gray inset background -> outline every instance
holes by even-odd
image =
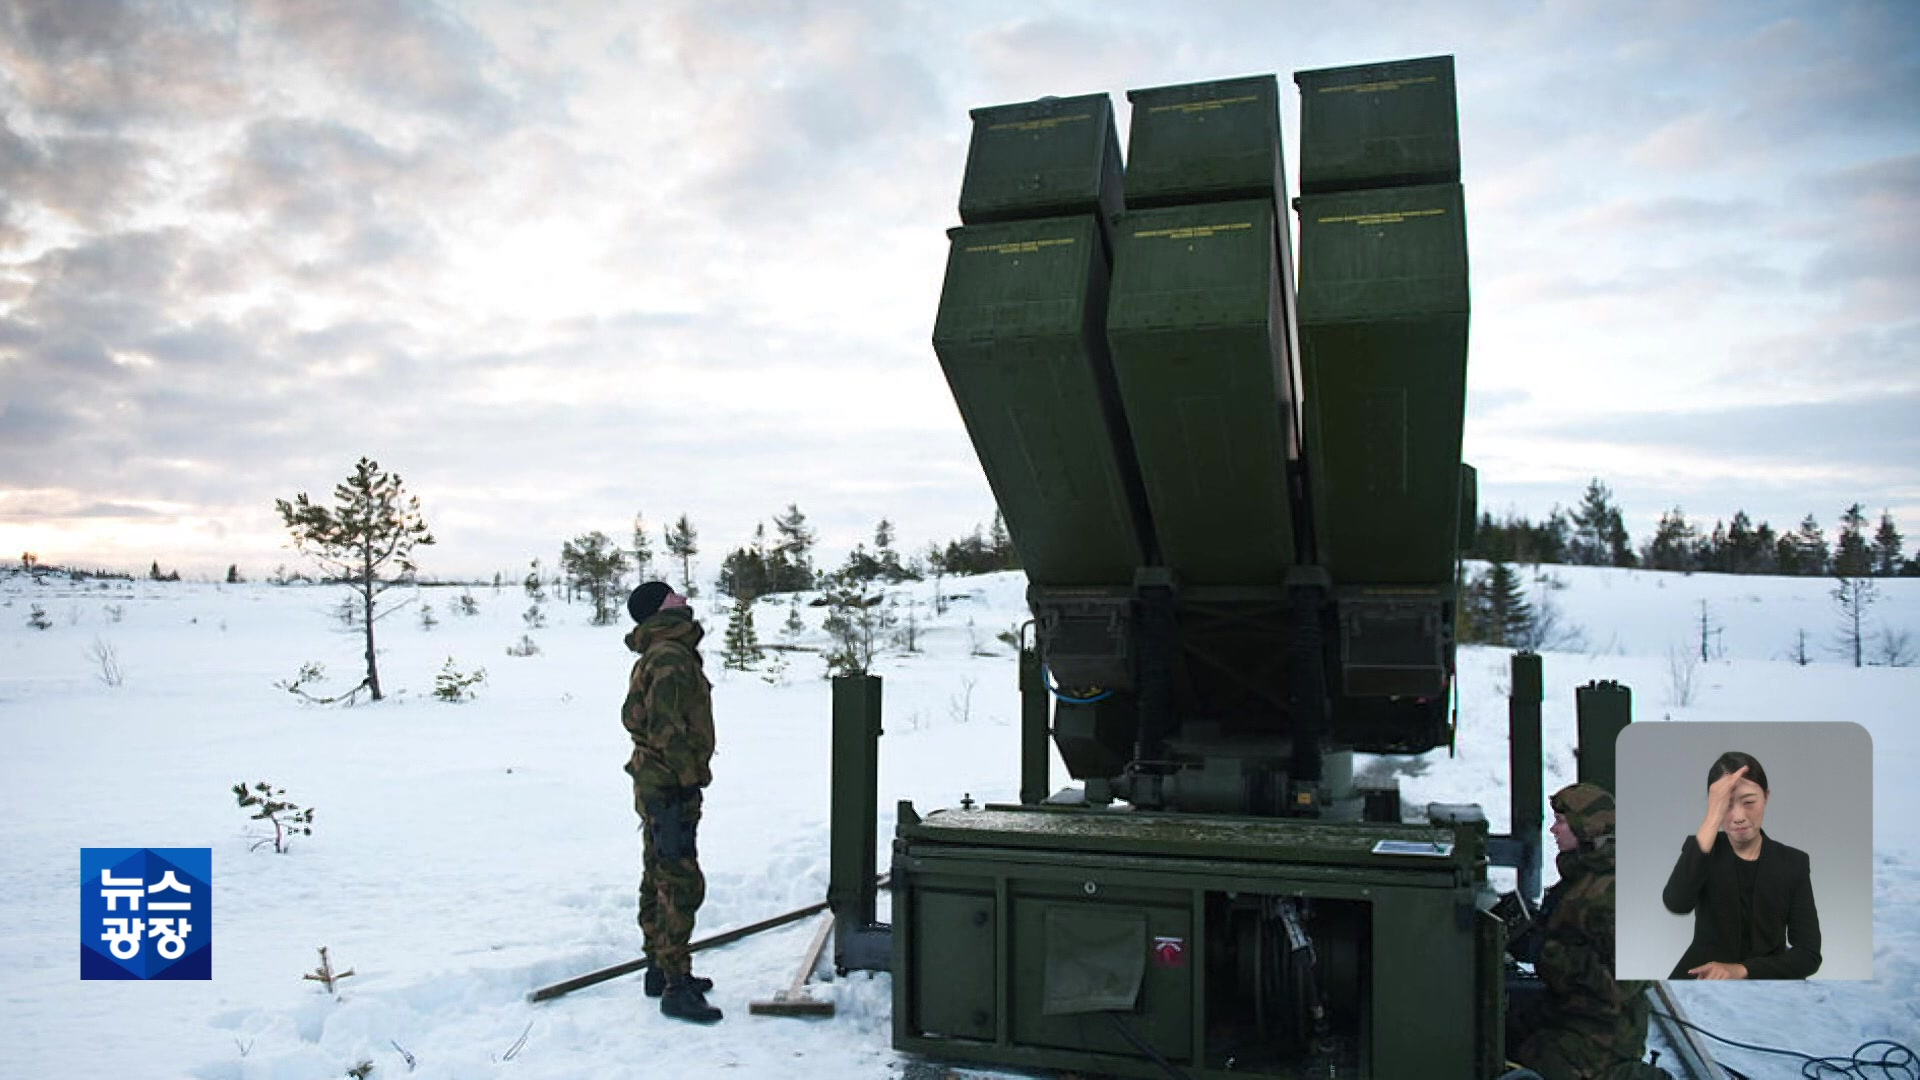
[[[1692,939],[1694,914],[1674,915],[1665,909],[1660,895],[1679,856],[1681,840],[1696,833],[1706,812],[1707,770],[1721,753],[1735,749],[1755,756],[1767,772],[1770,793],[1762,828],[1768,837],[1808,853],[1822,939],[1822,964],[1814,980],[1868,980],[1872,978],[1872,750],[1869,732],[1853,722],[1641,722],[1628,725],[1617,740],[1617,975],[1623,979],[1665,979]]]

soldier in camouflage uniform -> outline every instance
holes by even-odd
[[[1548,1080],[1640,1080],[1667,1076],[1666,1072],[1643,1062],[1649,1018],[1646,981],[1617,981],[1614,976],[1615,904],[1614,799],[1605,789],[1588,782],[1564,788],[1552,797],[1560,879],[1543,900],[1538,921],[1511,949],[1519,958],[1533,961],[1544,991],[1537,1000],[1515,999],[1508,1018],[1507,1037],[1510,1057]]]
[[[638,917],[651,963],[645,975],[647,995],[661,997],[662,1014],[701,1023],[718,1022],[723,1014],[704,1000],[712,982],[692,975],[688,948],[697,911],[705,896],[705,882],[697,861],[696,840],[703,790],[710,782],[709,760],[715,747],[710,691],[697,647],[704,633],[683,598],[662,582],[647,582],[629,596],[628,609],[638,625],[624,637],[628,647],[640,656],[633,665],[621,718],[634,748],[626,768],[634,783],[635,808],[643,824],[643,867]]]

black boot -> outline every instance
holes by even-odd
[[[644,993],[651,998],[661,998],[667,979],[657,967],[649,966],[644,973]],[[703,994],[712,990],[713,984],[711,979],[695,976],[689,976],[695,988]]]
[[[695,979],[690,976],[679,976],[666,979],[661,1003],[661,1011],[663,1015],[702,1024],[711,1024],[720,1021],[723,1016],[722,1011],[708,1004]]]

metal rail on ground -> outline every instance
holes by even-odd
[[[541,988],[529,993],[528,1000],[535,1003],[547,1001],[586,987],[645,970],[651,961],[643,956]],[[690,944],[689,951],[695,952],[731,943],[761,932],[787,925],[826,910],[829,901],[822,901],[742,927],[720,933]],[[887,888],[890,884],[890,874],[881,874],[876,881],[877,888]]]
[[[1728,1074],[1712,1058],[1701,1035],[1693,1029],[1670,1018],[1686,1019],[1685,1012],[1664,981],[1654,981],[1647,991],[1653,1010],[1651,1022],[1671,1049],[1674,1061],[1662,1060],[1659,1065],[1682,1075],[1688,1080],[1729,1080]]]

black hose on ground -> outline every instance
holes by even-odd
[[[1920,1057],[1910,1048],[1894,1040],[1876,1039],[1861,1043],[1849,1056],[1816,1056],[1796,1051],[1748,1044],[1722,1036],[1687,1020],[1656,1011],[1652,1014],[1670,1021],[1674,1021],[1723,1043],[1751,1051],[1802,1059],[1800,1075],[1804,1080],[1920,1080]],[[1738,1080],[1747,1080],[1743,1075],[1723,1064],[1722,1068]],[[1866,1057],[1867,1051],[1878,1048],[1874,1057]]]

